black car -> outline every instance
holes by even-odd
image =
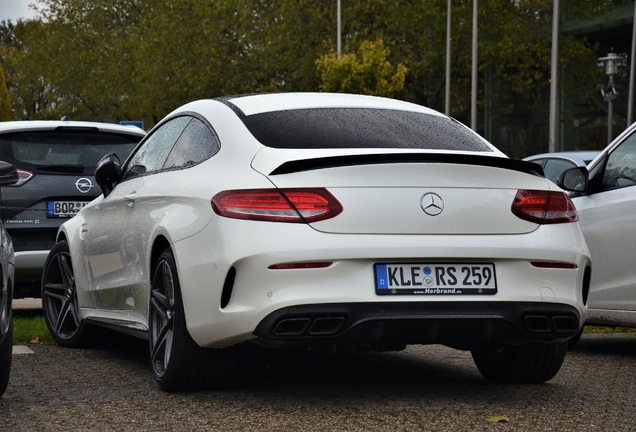
[[[12,356],[13,334],[12,305],[12,289],[14,285],[14,252],[11,239],[0,222],[0,280],[1,284],[0,303],[0,396],[3,394],[7,387],[9,380]],[[0,186],[7,185],[15,183],[18,179],[17,173],[14,167],[7,163],[0,161]]]
[[[16,268],[14,298],[39,297],[42,269],[49,250],[53,246],[58,227],[101,193],[95,183],[93,174],[98,161],[106,154],[116,153],[123,161],[146,133],[138,127],[104,123],[61,121],[16,121],[12,122],[0,122],[0,159],[13,165],[17,170],[19,179],[16,184],[2,190],[0,197],[0,216],[14,243]]]

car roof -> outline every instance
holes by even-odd
[[[586,165],[597,157],[601,152],[601,150],[585,150],[583,151],[567,151],[561,152],[543,153],[530,156],[522,159],[528,161],[533,161],[539,159],[565,159],[570,160],[581,166],[585,166]]]
[[[310,92],[292,93],[275,93],[233,96],[222,99],[236,106],[246,115],[257,114],[267,112],[301,109],[326,108],[370,108],[412,111],[442,116],[440,112],[415,104],[398,100],[374,96],[337,93],[314,93]]]
[[[146,135],[145,131],[135,126],[122,125],[110,123],[75,121],[51,120],[25,120],[21,121],[12,121],[0,122],[0,133],[15,132],[24,132],[46,130],[54,130],[59,128],[72,129],[72,128],[83,129],[89,128],[98,130],[102,132],[121,133],[142,136]]]

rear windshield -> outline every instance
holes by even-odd
[[[247,116],[242,119],[250,131],[264,146],[285,149],[314,148],[382,148],[450,150],[488,152],[494,151],[482,139],[460,123],[445,117],[416,112],[383,109],[351,108],[321,108],[267,112]]]
[[[0,137],[0,159],[11,163],[18,168],[41,172],[46,171],[52,172],[93,174],[98,161],[105,155],[109,153],[116,153],[121,160],[125,160],[135,147],[142,137],[131,135],[97,132],[93,131],[42,131],[38,132],[31,132],[17,133]]]

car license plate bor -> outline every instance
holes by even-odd
[[[419,295],[465,295],[469,294],[490,295],[497,293],[495,269],[494,263],[404,263],[402,264],[375,264],[376,293],[380,295],[412,294]]]
[[[88,204],[88,202],[80,201],[49,201],[47,204],[47,217],[56,218],[69,218],[73,216],[79,212],[82,208]]]

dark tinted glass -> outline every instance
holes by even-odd
[[[98,161],[107,153],[116,153],[122,160],[127,158],[141,138],[136,136],[115,134],[77,131],[48,131],[44,132],[32,132],[18,133],[3,137],[0,142],[2,160],[9,162],[20,168],[37,171],[62,171],[66,168],[75,170],[72,172],[83,172],[92,174]]]
[[[218,152],[220,145],[217,137],[206,124],[196,118],[192,118],[179,137],[163,167],[166,168],[172,168],[193,166],[206,160]]]
[[[384,148],[454,150],[488,152],[492,151],[478,136],[461,124],[445,117],[414,112],[380,109],[340,108],[324,108],[322,109],[311,109],[280,111],[251,115],[244,118],[244,122],[252,134],[264,145],[269,147],[290,149],[297,148]]]
[[[162,170],[168,157],[180,136],[192,118],[188,116],[181,116],[168,121],[152,132],[127,162],[124,170],[123,179]]]

